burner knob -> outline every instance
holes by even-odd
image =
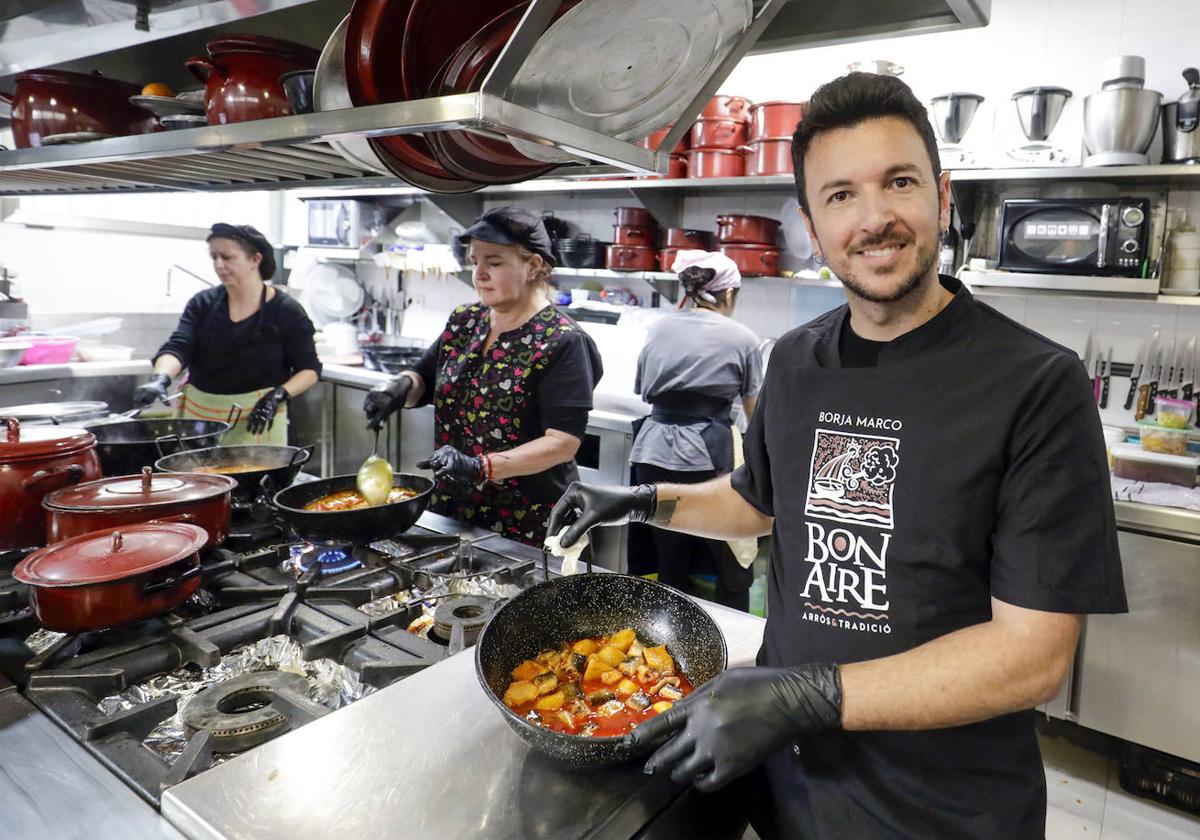
[[[1131,206],[1125,208],[1121,214],[1121,219],[1123,224],[1128,227],[1136,227],[1142,224],[1145,218],[1144,211],[1139,207]]]
[[[1122,252],[1129,254],[1136,252],[1138,248],[1138,244],[1136,240],[1128,239],[1122,242],[1121,247]]]

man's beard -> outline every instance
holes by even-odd
[[[844,286],[859,297],[873,303],[894,303],[902,300],[918,288],[930,273],[937,261],[937,251],[933,246],[924,251],[918,247],[916,253],[916,266],[911,274],[899,287],[891,291],[878,291],[861,282],[853,273],[848,272],[844,275],[835,273]]]

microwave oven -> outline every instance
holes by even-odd
[[[1148,251],[1150,219],[1150,201],[1143,198],[1069,198],[1005,199],[1001,207],[999,268],[1005,271],[1132,278],[1145,277],[1148,270]]]
[[[312,246],[360,248],[368,243],[376,234],[376,209],[372,202],[349,199],[307,199],[308,227],[307,244]]]

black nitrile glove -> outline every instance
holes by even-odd
[[[137,387],[133,394],[133,402],[135,407],[142,408],[149,406],[157,400],[165,402],[168,396],[168,390],[171,380],[170,376],[164,373],[155,374],[145,383]]]
[[[653,754],[644,767],[647,773],[669,772],[676,783],[691,783],[701,792],[715,791],[762,763],[774,752],[804,734],[841,728],[841,680],[836,664],[811,664],[790,668],[749,667],[726,670],[667,711],[638,725],[630,735],[635,744],[654,743],[673,733],[679,732]]]
[[[475,485],[481,481],[483,463],[481,458],[464,453],[452,446],[441,446],[428,458],[416,464],[417,468],[434,470],[436,480],[449,482],[462,485]]]
[[[563,548],[571,546],[586,532],[596,525],[620,525],[630,522],[645,523],[653,519],[657,506],[657,485],[644,484],[631,487],[590,485],[575,481],[571,484],[553,508],[548,522],[547,533],[551,535],[558,534],[564,526],[570,525],[559,541]]]
[[[248,431],[252,434],[257,435],[273,427],[273,421],[280,405],[288,399],[288,392],[281,386],[276,388],[259,398],[252,410],[247,422]]]
[[[384,383],[377,385],[369,391],[364,401],[363,410],[367,417],[367,429],[377,432],[389,417],[398,410],[404,407],[407,397],[413,385],[413,381],[409,376],[400,375]]]

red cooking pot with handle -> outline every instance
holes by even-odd
[[[203,528],[178,522],[127,526],[92,532],[42,548],[22,560],[15,568],[12,576],[28,586],[30,607],[44,628],[66,633],[78,633],[131,624],[170,611],[189,597],[200,586],[200,561],[198,553],[208,539]]]
[[[746,173],[748,176],[794,174],[790,137],[780,139],[769,139],[751,142],[745,148],[747,155]]]
[[[232,491],[238,484],[232,477],[216,474],[184,473],[153,473],[150,467],[145,467],[141,475],[110,477],[55,491],[44,498],[48,542],[54,542],[98,530],[153,521],[177,522],[198,525],[208,533],[210,545],[220,545],[229,533]]]
[[[703,118],[731,118],[745,121],[749,119],[749,110],[753,103],[743,97],[728,95],[718,95],[711,98],[699,115]]]
[[[649,211],[643,208],[633,207],[620,207],[615,209],[614,214],[617,225],[629,225],[643,227],[657,227],[655,220]]]
[[[184,62],[187,69],[205,84],[205,108],[208,125],[216,125],[284,116],[293,114],[285,92],[279,81],[280,76],[293,71],[314,69],[320,56],[319,51],[303,45],[259,35],[231,35],[210,41],[207,46],[208,57],[194,57]]]
[[[666,248],[711,250],[715,237],[711,231],[677,228],[669,228],[666,231],[665,242]]]
[[[21,426],[15,418],[6,418],[0,436],[0,522],[0,551],[39,546],[46,543],[46,524],[41,502],[46,495],[67,485],[98,479],[102,474],[94,436],[85,430],[51,426]]]
[[[693,123],[690,133],[690,144],[692,148],[712,148],[735,149],[744,145],[748,138],[747,124],[744,120],[728,118],[700,118]]]
[[[781,224],[778,220],[754,215],[719,215],[716,220],[718,225],[718,242],[722,244],[760,244],[775,247],[778,232]]]
[[[614,226],[613,240],[614,244],[652,247],[656,244],[657,234],[657,228],[634,225],[619,224]]]
[[[750,127],[750,140],[779,139],[786,138],[790,140],[807,109],[808,102],[773,101],[756,104],[749,109]]]
[[[688,153],[688,174],[690,178],[739,177],[745,175],[745,153],[740,149],[725,149],[693,148]]]
[[[610,270],[621,271],[654,271],[657,267],[657,253],[656,248],[627,245],[609,245],[606,249],[606,265]]]
[[[87,74],[58,70],[40,69],[17,74],[13,94],[0,93],[0,99],[11,105],[11,125],[15,147],[19,148],[40,147],[47,136],[87,131],[120,136],[153,132],[161,128],[153,114],[130,103],[129,98],[140,93],[139,86],[104,77],[98,73]]]
[[[779,275],[780,252],[776,247],[752,244],[723,244],[719,246],[720,252],[732,259],[742,276],[751,276],[764,275],[775,276]]]
[[[657,150],[670,131],[673,125],[669,125],[653,132],[640,140],[635,145],[652,150]],[[684,134],[671,151],[672,155],[680,155],[686,153],[689,146],[689,133],[685,132]]]
[[[678,252],[683,249],[676,247],[666,247],[658,252],[658,256],[659,270],[665,272],[671,272],[673,263]]]

